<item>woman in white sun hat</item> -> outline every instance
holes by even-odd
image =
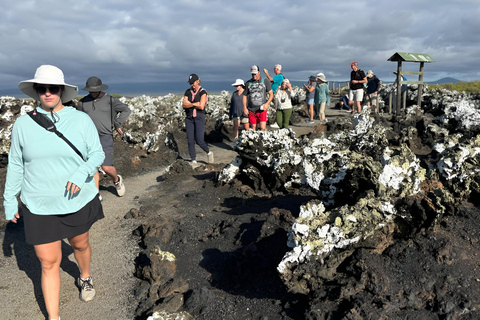
[[[60,263],[62,259],[62,240],[66,238],[70,243],[80,270],[80,276],[77,280],[80,290],[80,298],[85,301],[92,300],[95,294],[90,274],[91,248],[89,242],[89,230],[93,223],[103,218],[103,212],[93,177],[98,168],[103,162],[104,156],[96,128],[88,115],[64,104],[77,97],[78,87],[65,83],[63,73],[59,68],[49,65],[42,65],[37,69],[33,79],[20,82],[19,89],[37,101],[39,105],[31,115],[23,115],[16,120],[13,127],[4,195],[4,204],[6,219],[16,223],[23,216],[26,241],[34,246],[35,252],[42,266],[42,290],[49,319],[59,319],[60,273]],[[49,131],[34,121],[34,117],[45,117],[51,120],[59,131],[75,146],[80,155],[65,141],[54,133]],[[16,200],[20,193],[20,206]]]
[[[236,79],[236,81],[231,85],[236,88],[232,95],[230,105],[230,116],[233,120],[233,124],[235,137],[235,144],[239,137],[239,128],[241,122],[244,126],[244,129],[247,130],[249,129],[248,115],[244,114],[243,102],[243,98],[245,89],[245,85],[243,79]]]

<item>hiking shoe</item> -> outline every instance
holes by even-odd
[[[279,128],[279,125],[276,123],[274,123],[270,125],[270,128]]]
[[[77,283],[80,288],[80,299],[85,302],[92,301],[95,296],[95,290],[93,286],[92,276],[91,278],[91,276],[86,279],[81,279],[83,278],[79,277]]]
[[[314,122],[313,120],[308,120],[310,119],[306,120],[306,123],[311,124],[315,123]]]
[[[208,163],[214,163],[214,155],[212,151],[211,151],[207,154],[208,158]]]
[[[118,179],[118,181],[114,183],[115,187],[117,191],[118,196],[120,197],[124,196],[125,192],[125,187],[123,183],[123,179],[121,175],[117,175]]]

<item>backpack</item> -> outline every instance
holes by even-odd
[[[267,96],[266,87],[262,76],[259,82],[255,82],[249,81],[247,83],[248,91],[248,97],[247,95],[248,102],[247,106],[251,111],[255,112],[259,111],[261,106],[267,101]]]

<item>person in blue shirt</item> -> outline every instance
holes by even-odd
[[[270,76],[268,70],[266,69],[263,70],[265,74],[269,80],[272,84],[271,85],[273,93],[274,95],[281,84],[283,82],[284,78],[283,74],[281,73],[282,67],[279,63],[274,66],[274,70],[275,76],[273,77]]]
[[[60,263],[62,259],[62,239],[68,239],[81,272],[76,284],[80,287],[80,300],[89,301],[96,295],[90,272],[91,248],[89,242],[89,228],[98,220],[104,217],[102,208],[93,176],[105,158],[95,126],[88,115],[64,104],[74,99],[78,93],[78,87],[64,83],[64,74],[59,68],[49,65],[42,65],[37,69],[33,79],[20,82],[19,89],[39,103],[32,116],[22,114],[15,122],[12,131],[4,196],[5,219],[15,223],[23,216],[26,242],[32,244],[42,267],[41,278],[42,290],[49,319],[59,319],[60,281]],[[82,157],[69,145],[53,132],[48,131],[33,120],[33,116],[49,118],[60,132],[78,149]],[[21,202],[20,207],[16,198],[19,193]]]

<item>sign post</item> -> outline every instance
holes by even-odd
[[[394,101],[395,105],[393,109],[393,113],[398,114],[405,112],[405,107],[401,108],[402,89],[406,91],[406,85],[411,84],[418,84],[418,96],[417,103],[419,107],[421,107],[423,87],[424,63],[427,62],[434,62],[436,61],[427,54],[419,53],[397,52],[387,60],[389,61],[397,61],[397,71],[395,72],[396,76],[396,93]],[[415,62],[420,64],[419,72],[402,72],[402,61],[409,62]],[[411,81],[403,80],[405,74],[419,75],[418,81]],[[406,101],[402,101],[404,102],[404,106],[406,105]]]

